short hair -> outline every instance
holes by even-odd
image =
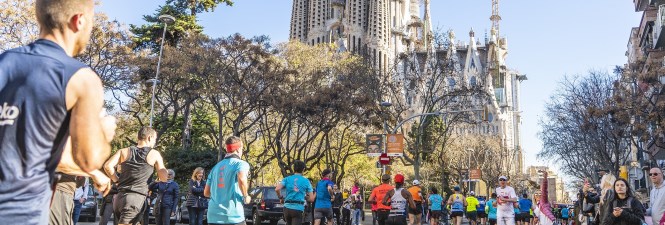
[[[496,193],[492,193],[491,196],[491,198],[497,198],[497,194]]]
[[[225,143],[226,145],[233,144],[237,143],[242,141],[240,137],[235,136],[231,136],[227,138],[226,137]]]
[[[295,160],[293,163],[293,169],[295,173],[302,173],[304,170],[306,166],[306,165],[303,161],[299,160]]]
[[[438,194],[438,189],[435,187],[431,187],[430,189],[433,194]]]
[[[150,127],[143,127],[139,130],[138,135],[138,140],[147,140],[149,136],[150,137],[156,137],[157,132],[152,128]]]
[[[57,29],[61,30],[67,27],[70,19],[73,15],[83,12],[88,7],[94,7],[94,2],[91,0],[35,0],[35,11],[38,22],[41,28],[48,30]]]
[[[330,169],[324,169],[322,172],[321,176],[324,177],[322,176],[326,176],[332,173],[332,170]]]
[[[525,199],[529,196],[525,193],[523,193],[522,197]]]
[[[193,171],[191,179],[194,180],[196,180],[196,176],[199,172],[203,173],[204,171],[205,170],[201,167],[198,167]]]

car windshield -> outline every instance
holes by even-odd
[[[277,196],[276,192],[274,188],[266,188],[264,192],[264,199],[280,199]]]

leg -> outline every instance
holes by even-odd
[[[107,225],[109,220],[110,217],[111,219],[112,213],[112,202],[106,202],[104,208],[104,210],[100,219],[99,225]]]
[[[196,225],[203,225],[203,221],[205,210],[205,208],[198,208],[197,211],[198,213],[197,218],[197,222],[198,224]],[[299,216],[302,216],[302,212],[301,215]]]
[[[77,221],[78,222],[80,216],[81,206],[82,208],[82,203],[78,200],[74,200],[74,208],[72,220],[73,220],[73,224],[76,225]]]
[[[189,225],[196,225],[197,223],[198,217],[197,219],[198,213],[197,211],[194,211],[198,209],[199,208],[195,208],[191,206],[187,206],[189,219]]]
[[[53,196],[52,204],[49,210],[49,224],[53,224],[66,225],[72,224],[73,214],[72,216],[74,205],[73,200],[73,195],[60,191],[56,189]]]

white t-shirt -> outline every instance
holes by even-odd
[[[504,202],[499,204],[497,200],[498,207],[497,208],[497,217],[513,217],[515,216],[514,211],[513,202]],[[508,198],[514,199],[518,198],[513,188],[509,186],[504,187],[506,188],[497,187],[496,189],[497,199],[504,198]]]

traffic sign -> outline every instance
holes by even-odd
[[[390,162],[390,158],[386,153],[382,153],[380,157],[379,156],[379,161],[381,164],[382,165],[388,165]]]

